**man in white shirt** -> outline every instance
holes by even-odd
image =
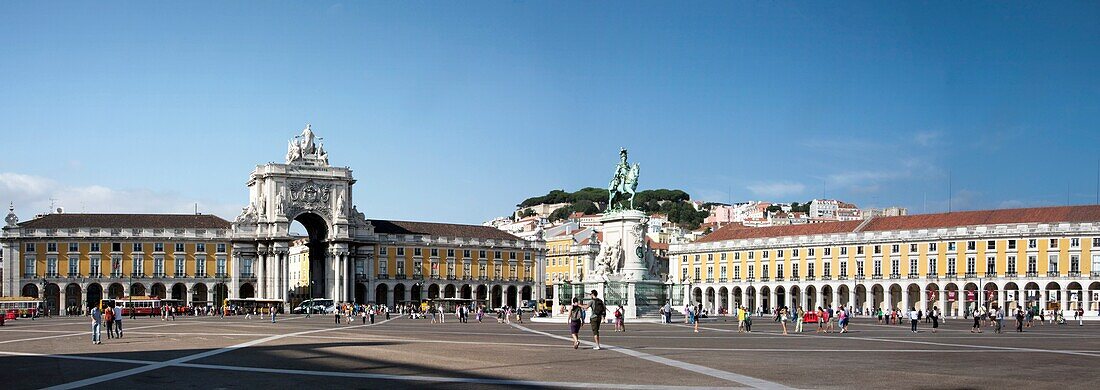
[[[911,322],[911,331],[914,333],[918,333],[917,328],[919,320],[919,312],[913,308],[910,308],[909,313],[908,311],[908,316]]]

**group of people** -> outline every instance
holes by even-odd
[[[384,305],[344,303],[340,303],[335,305],[333,312],[335,325],[340,325],[341,323],[348,324],[354,323],[357,316],[365,326],[366,323],[375,324],[377,316],[385,316],[386,320],[390,318],[390,309]],[[274,312],[272,312],[272,322],[274,322]]]
[[[583,303],[579,297],[573,297],[569,308],[568,321],[574,349],[578,349],[580,345],[579,334],[581,328],[587,317],[592,332],[595,344],[594,350],[601,350],[599,330],[606,317],[607,309],[604,301],[599,298],[597,289],[590,292],[590,299],[588,303]],[[618,312],[623,308],[620,306]]]
[[[122,319],[122,309],[119,305],[112,307],[105,307],[102,311],[97,307],[93,307],[90,312],[91,323],[92,327],[92,344],[102,344],[101,339],[101,330],[104,324],[106,325],[106,331],[108,339],[123,337]]]
[[[776,310],[773,320],[780,323],[784,334],[789,334],[788,323],[794,324],[793,332],[798,333],[804,332],[805,321],[817,322],[815,333],[847,333],[850,319],[852,315],[852,308],[840,307],[836,308],[828,307],[823,308],[819,306],[815,310],[808,312],[800,306],[796,306],[794,309],[784,306]],[[751,332],[751,316],[744,307],[738,307],[739,331]],[[748,319],[749,323],[745,324],[744,319]]]

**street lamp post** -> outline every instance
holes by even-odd
[[[315,303],[313,300],[313,291],[315,283],[313,280],[310,280],[309,285],[309,294],[308,294],[310,302],[308,306],[307,307],[307,318],[311,316],[313,308]]]
[[[129,295],[128,293],[129,299],[130,319],[136,319],[135,312],[132,301],[133,297],[133,269],[129,276]]]
[[[49,310],[48,303],[46,297],[46,291],[47,281],[45,277],[43,277],[42,280],[42,287],[40,295],[42,300],[42,306],[45,310],[45,315],[49,315]]]

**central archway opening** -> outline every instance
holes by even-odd
[[[326,220],[317,214],[308,212],[300,214],[293,219],[289,230],[292,235],[301,235],[307,238],[308,257],[309,261],[308,267],[308,275],[309,285],[307,289],[308,295],[305,299],[314,298],[333,298],[333,294],[330,288],[327,288],[329,281],[326,272],[326,260],[328,249],[328,224]],[[293,281],[289,283],[293,285]]]

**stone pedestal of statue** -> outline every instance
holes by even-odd
[[[599,297],[605,301],[608,309],[608,318],[613,318],[613,314],[619,305],[623,306],[626,320],[642,317],[657,317],[660,309],[668,299],[667,288],[656,272],[658,268],[655,257],[646,243],[645,236],[648,219],[645,213],[634,210],[612,211],[600,219],[603,238],[600,251],[591,267],[586,272],[584,280],[580,283],[562,283],[555,286],[555,296],[559,305],[556,315],[561,315],[561,305],[568,305],[574,295],[588,301],[589,291],[595,290],[599,292]]]

